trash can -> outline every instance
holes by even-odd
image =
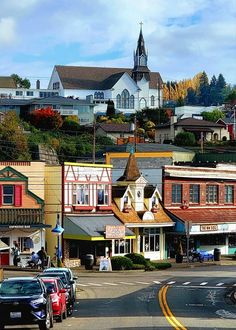
[[[91,254],[86,254],[84,260],[85,265],[85,269],[88,270],[93,269],[94,261],[94,256]]]
[[[214,251],[214,261],[220,261],[221,257],[221,250],[219,248],[215,248]]]

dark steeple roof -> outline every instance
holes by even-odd
[[[146,52],[144,39],[142,31],[142,23],[140,23],[141,26],[137,46],[136,52],[134,54],[134,67],[132,73],[132,77],[136,82],[141,80],[144,76],[147,81],[150,81],[150,71],[147,66],[147,58],[148,60],[147,52]]]
[[[135,181],[141,176],[137,163],[134,153],[130,153],[130,155],[125,169],[124,174],[116,181]]]

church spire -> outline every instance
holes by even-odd
[[[136,52],[134,54],[134,67],[132,72],[132,76],[135,81],[138,81],[141,80],[144,76],[147,81],[150,81],[149,68],[148,70],[147,64],[148,56],[145,47],[144,36],[143,38],[142,27],[143,23],[141,21],[140,26],[140,30],[139,37],[138,39]]]

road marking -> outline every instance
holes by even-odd
[[[97,286],[103,286],[101,284],[93,283],[87,283],[88,285]]]
[[[102,283],[106,285],[117,286],[119,284],[107,282]]]
[[[130,285],[134,285],[134,283],[126,282],[118,282],[121,284]]]
[[[153,281],[153,283],[157,284],[161,284],[161,282],[157,281]]]
[[[225,283],[221,282],[217,284],[215,285],[217,286],[221,286]]]
[[[184,282],[183,285],[187,285],[191,283],[192,282]]]
[[[175,281],[171,281],[167,283],[167,285],[171,285],[177,282]]]
[[[161,308],[163,313],[167,320],[173,327],[174,329],[179,330],[187,330],[175,317],[171,311],[167,303],[166,296],[168,285],[165,285],[160,289],[158,294],[159,302]]]
[[[204,286],[209,283],[207,282],[203,282],[199,284],[201,285],[199,286]]]
[[[87,287],[89,285],[83,284],[79,283],[81,284],[76,285],[79,287],[82,286],[83,287]]]
[[[139,284],[148,285],[151,283],[144,282],[140,282],[136,281],[135,283]]]
[[[186,304],[186,306],[195,307],[202,307],[205,305],[201,304],[195,304],[191,303],[193,304],[189,303],[191,304]]]

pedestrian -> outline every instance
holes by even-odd
[[[14,240],[14,245],[12,249],[13,261],[14,266],[18,266],[18,262],[20,262],[20,252],[18,243],[15,241]]]
[[[37,254],[38,255],[41,262],[41,266],[43,270],[45,268],[45,264],[47,259],[47,255],[45,250],[44,247],[41,247],[41,250],[38,251]]]
[[[36,268],[36,265],[37,267],[39,261],[39,257],[37,253],[33,251],[31,254],[31,259],[27,262],[30,267],[32,268]]]

